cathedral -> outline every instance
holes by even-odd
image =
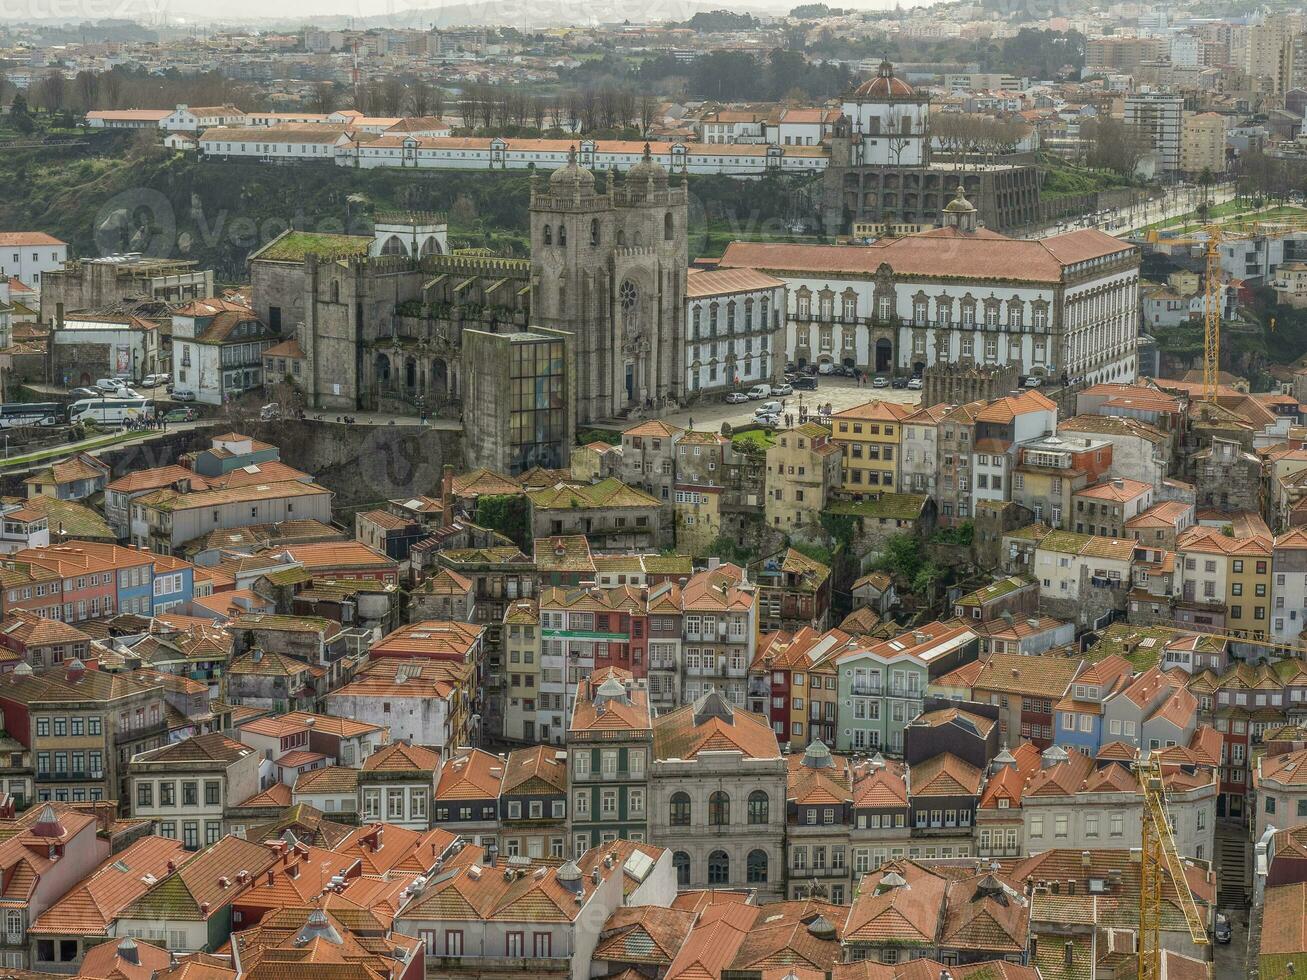
[[[467,331],[507,335],[541,327],[568,332],[569,370],[562,397],[556,380],[549,382],[549,401],[563,399],[573,425],[610,420],[680,402],[686,393],[684,354],[688,197],[684,183],[673,186],[666,169],[652,159],[646,145],[643,158],[619,181],[608,171],[597,176],[579,164],[573,151],[567,164],[547,177],[533,177],[530,200],[531,259],[449,252],[444,217],[428,213],[379,214],[373,237],[286,232],[250,257],[253,304],[263,321],[293,335],[302,354],[299,379],[308,409],[462,417],[469,365],[464,354]]]
[[[609,172],[598,180],[570,154],[568,163],[544,181],[534,180],[530,203],[531,221],[532,323],[567,331],[574,335],[576,418],[582,423],[621,417],[632,409],[659,408],[682,399],[685,369],[677,362],[684,347],[688,201],[686,186],[671,186],[666,169],[651,159],[647,145],[643,160],[631,168],[620,185]]]

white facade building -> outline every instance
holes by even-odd
[[[499,170],[553,170],[567,165],[570,151],[575,150],[578,164],[587,169],[625,171],[641,161],[647,145],[654,160],[671,173],[720,174],[745,177],[760,176],[768,172],[813,173],[826,169],[830,158],[825,146],[780,146],[764,144],[733,144],[711,145],[701,143],[581,140],[486,137],[435,137],[393,133],[353,139],[346,124],[329,122],[309,128],[268,127],[215,128],[199,137],[200,154],[213,159],[334,161],[337,165],[362,168]]]
[[[920,373],[933,364],[970,363],[1015,366],[1021,375],[1083,377],[1090,381],[1134,379],[1136,370],[1139,250],[1098,230],[1077,231],[1032,241],[1016,240],[982,229],[970,233],[949,226],[915,235],[881,240],[869,246],[735,242],[728,246],[718,268],[752,268],[781,278],[789,285],[785,355],[799,365],[830,362],[863,368],[872,373]]]
[[[1124,108],[1124,121],[1127,127],[1132,127],[1138,130],[1158,156],[1158,169],[1164,173],[1177,173],[1180,163],[1180,151],[1183,123],[1184,100],[1181,96],[1155,92],[1134,94],[1126,98]]]
[[[917,93],[906,81],[895,76],[890,62],[882,62],[875,76],[858,87],[843,103],[843,113],[849,119],[853,141],[853,165],[919,167],[927,162],[928,117],[929,113],[928,98]]]
[[[686,366],[686,388],[691,393],[745,387],[774,378],[784,363],[778,354],[783,336],[781,320],[786,306],[786,286],[783,280],[754,270],[733,269],[690,272],[686,286],[686,347],[680,359]]]
[[[13,276],[31,289],[39,290],[41,277],[44,272],[60,269],[68,257],[68,244],[43,232],[0,232],[0,281]]]

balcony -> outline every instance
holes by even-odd
[[[35,774],[35,779],[38,783],[77,782],[104,779],[104,772],[100,770],[66,770],[48,771],[38,770]]]
[[[647,771],[633,772],[629,770],[621,770],[606,772],[593,770],[585,774],[572,773],[571,777],[574,782],[603,782],[626,781],[644,781],[647,777]]]
[[[119,729],[115,732],[114,739],[117,744],[141,740],[164,734],[167,730],[166,721],[160,720],[140,727],[134,727],[126,729]]]

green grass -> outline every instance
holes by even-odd
[[[1198,220],[1197,211],[1192,211],[1182,215],[1148,224],[1138,229],[1140,233],[1156,230],[1160,233],[1181,235],[1204,230],[1215,219],[1222,227],[1232,231],[1248,230],[1254,223],[1287,219],[1301,219],[1307,217],[1307,209],[1290,206],[1283,206],[1262,210],[1257,209],[1247,201],[1232,200],[1211,207],[1206,220]]]
[[[690,228],[691,253],[707,257],[718,257],[722,255],[729,244],[734,241],[771,242],[806,244],[829,244],[828,240],[820,236],[795,234],[783,232],[776,233],[761,231],[740,230],[721,225],[710,225],[706,228]]]
[[[734,433],[732,437],[732,446],[738,450],[759,452],[763,453],[777,442],[774,433],[767,430],[758,429]]]

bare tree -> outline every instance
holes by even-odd
[[[547,105],[545,99],[541,97],[535,97],[530,100],[530,110],[532,122],[537,131],[543,132],[545,120],[547,112]]]
[[[379,95],[381,112],[388,116],[396,116],[401,113],[405,95],[403,83],[397,78],[392,76],[387,78],[380,84]]]
[[[410,110],[414,116],[423,117],[431,114],[433,98],[432,86],[423,80],[417,79],[409,86],[407,103]]]
[[[658,104],[653,94],[646,90],[641,93],[639,105],[639,121],[642,135],[648,136],[656,119],[657,108]]]
[[[52,69],[43,77],[38,90],[38,99],[42,107],[52,113],[61,111],[65,107],[67,95],[67,80],[59,69]]]
[[[336,84],[330,81],[320,81],[314,87],[310,100],[310,105],[315,113],[324,114],[329,114],[337,109],[338,90]]]
[[[100,90],[99,77],[93,72],[84,70],[78,72],[74,80],[74,86],[76,90],[78,103],[83,112],[96,108]]]

